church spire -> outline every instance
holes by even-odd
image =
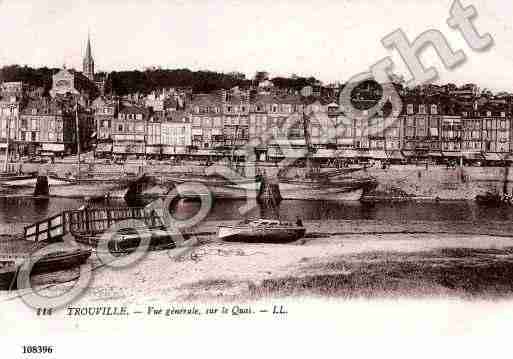
[[[84,75],[92,81],[94,81],[94,60],[92,56],[91,43],[89,30],[88,33],[88,38],[87,42],[86,51],[83,61],[83,71]]]
[[[88,39],[87,44],[86,53],[85,57],[88,59],[92,59],[92,53],[91,49],[90,34],[88,30]]]

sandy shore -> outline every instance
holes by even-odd
[[[144,305],[150,302],[207,302],[215,301],[230,302],[282,297],[322,296],[350,298],[412,297],[503,298],[513,295],[513,237],[503,237],[480,235],[420,234],[338,234],[329,236],[311,237],[289,244],[250,244],[218,242],[210,236],[199,237],[200,245],[184,252],[183,248],[151,252],[142,260],[125,268],[115,269],[100,265],[96,256],[91,257],[95,268],[89,287],[77,304],[111,303],[121,305]],[[35,277],[35,283],[45,283],[42,295],[55,295],[69,288],[72,282],[48,286],[49,277]],[[70,272],[63,275],[53,275],[49,281],[72,280],[78,272]],[[13,297],[19,293],[2,293],[1,297]]]

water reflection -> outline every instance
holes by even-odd
[[[286,220],[294,220],[298,217],[307,220],[372,220],[402,222],[407,221],[470,221],[475,222],[506,221],[513,221],[513,207],[489,207],[477,205],[476,203],[467,201],[431,203],[407,202],[382,202],[376,203],[313,201],[283,201],[276,207],[264,206],[260,205],[242,216],[240,210],[244,208],[246,201],[231,200],[215,201],[213,212],[208,215],[207,220],[234,220],[244,218],[280,218]],[[190,218],[199,210],[200,204],[196,202],[185,201],[177,204],[172,213],[183,218]]]
[[[220,220],[236,220],[246,218],[277,218],[294,221],[298,217],[304,220],[372,220],[388,222],[404,222],[408,221],[431,222],[443,221],[448,222],[458,222],[462,221],[479,223],[500,222],[510,224],[513,220],[513,207],[501,206],[503,207],[484,206],[468,201],[430,203],[408,202],[350,203],[322,201],[282,201],[277,207],[257,206],[250,211],[241,215],[241,211],[247,203],[243,200],[216,200],[213,205],[213,209],[208,215],[206,219],[211,221]],[[33,222],[52,215],[64,210],[75,209],[84,204],[83,200],[60,198],[43,199],[7,197],[0,197],[0,223]],[[192,218],[201,208],[199,201],[181,200],[172,203],[171,214],[178,219]],[[107,202],[90,203],[91,206],[126,206],[123,201],[111,200]],[[148,202],[137,202],[130,205],[144,206]]]

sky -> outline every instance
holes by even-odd
[[[259,70],[266,70],[273,76],[314,76],[326,83],[346,81],[355,75],[369,70],[369,66],[389,55],[395,63],[394,72],[410,79],[410,75],[396,50],[386,49],[381,43],[381,39],[398,28],[402,29],[411,41],[424,31],[436,29],[444,34],[453,50],[463,50],[468,60],[454,70],[447,70],[430,47],[421,55],[426,67],[434,66],[440,74],[439,82],[476,83],[483,89],[513,91],[513,82],[509,72],[513,65],[513,6],[510,2],[494,0],[460,0],[463,6],[475,5],[478,15],[474,22],[479,34],[489,33],[494,38],[494,45],[487,51],[475,52],[465,42],[459,32],[451,29],[446,23],[453,0],[399,0],[389,1],[367,0],[245,0],[239,1],[201,0],[88,0],[0,0],[0,65],[13,64],[37,66],[80,68],[89,30],[97,71],[141,69],[152,66],[226,72],[239,71],[251,77]]]

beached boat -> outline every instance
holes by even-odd
[[[37,178],[37,172],[31,172],[29,173],[0,173],[0,184],[18,183],[21,182],[29,180],[33,180]]]
[[[175,174],[156,176],[149,176],[148,180],[139,182],[127,191],[127,197],[134,198],[158,198],[167,196],[178,186],[179,197],[184,198],[194,198],[212,195],[217,198],[243,199],[246,198],[257,198],[260,192],[262,179],[259,177],[236,180],[230,180],[220,176],[215,176],[201,175],[184,173],[180,174]]]
[[[308,179],[280,178],[279,183],[280,194],[283,199],[296,200],[324,200],[347,201],[359,201],[365,193],[377,186],[377,182],[373,179],[341,178],[332,180]]]
[[[32,275],[55,272],[70,269],[84,264],[91,255],[91,250],[78,249],[70,252],[58,252],[47,255],[34,264],[30,275]],[[0,290],[12,290],[17,289],[17,277],[22,267],[23,263],[18,263],[14,260],[9,260],[5,261],[0,261]]]
[[[306,231],[301,223],[297,224],[278,220],[266,219],[257,219],[259,220],[248,221],[244,221],[238,224],[229,226],[218,226],[218,238],[227,241],[250,242],[275,243],[283,243],[295,241],[303,237]]]
[[[173,184],[173,186],[180,186],[179,189],[180,197],[187,198],[202,196],[212,193],[214,197],[219,198],[244,199],[245,198],[257,198],[260,192],[262,179],[258,176],[253,179],[249,178],[248,179],[230,180],[220,176],[208,176],[192,175],[194,176],[172,177],[167,178],[167,181]],[[203,192],[200,187],[194,184],[200,184],[208,188],[209,192]]]
[[[100,197],[123,198],[129,184],[137,178],[135,175],[129,176],[106,177],[99,175],[93,175],[89,177],[73,178],[75,177],[64,177],[50,172],[47,176],[49,191],[49,196],[66,197],[79,197],[98,198]],[[36,186],[37,180],[37,176],[32,177],[22,178],[0,182],[6,187],[12,189],[16,194],[32,195]]]

